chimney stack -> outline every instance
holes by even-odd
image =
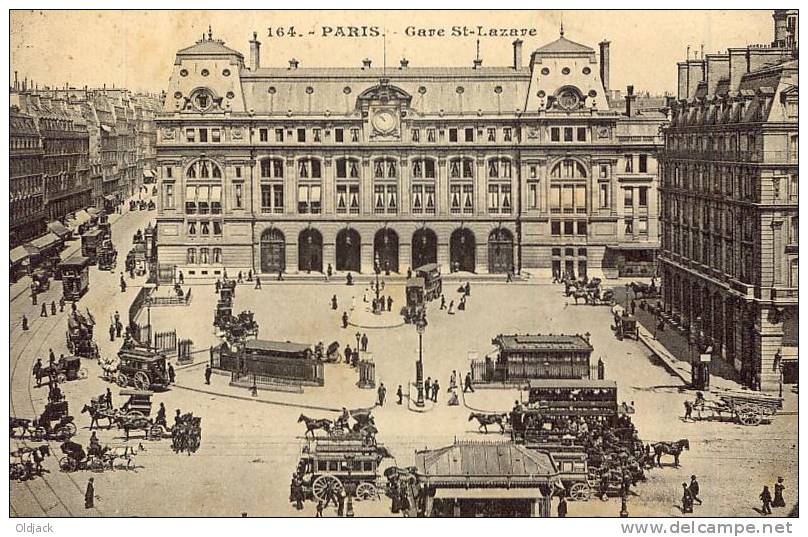
[[[293,58],[290,60],[289,61],[289,69],[297,69],[299,65],[299,61],[297,59]]]
[[[513,42],[513,66],[514,70],[520,70],[523,64],[522,61],[522,52],[523,40],[518,39]]]
[[[606,94],[608,95],[610,90],[609,80],[610,76],[610,42],[606,40],[599,42],[600,54],[600,77]]]
[[[368,58],[362,59],[363,69],[370,69],[371,67],[372,61]]]
[[[406,69],[408,66],[409,61],[405,58],[402,58],[400,61],[400,68],[402,69]]]
[[[473,69],[478,69],[483,66],[482,65],[483,62],[481,58],[475,58],[473,61]]]
[[[633,112],[633,104],[636,99],[636,95],[634,93],[634,85],[627,85],[627,93],[625,97],[626,105],[626,111],[625,113],[627,117],[631,117]]]
[[[250,42],[250,70],[254,72],[260,68],[260,47],[261,43],[257,39],[257,32],[253,32],[253,38]]]
[[[18,90],[18,74],[16,70],[14,72],[14,89],[17,90]]]

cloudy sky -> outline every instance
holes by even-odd
[[[535,37],[524,37],[526,63],[529,51],[558,38],[561,22],[567,38],[597,49],[599,40],[611,40],[611,87],[623,88],[628,84],[653,93],[675,92],[676,62],[685,59],[688,45],[694,51],[716,52],[752,43],[769,43],[772,39],[772,11],[456,11],[452,12],[362,11],[59,11],[13,11],[11,16],[10,77],[17,70],[19,79],[27,78],[43,86],[83,85],[127,87],[139,91],[160,91],[166,86],[176,50],[194,44],[211,25],[215,36],[248,58],[251,33],[256,30],[262,43],[262,66],[286,66],[291,57],[299,59],[302,66],[359,66],[366,56],[377,65],[383,63],[385,43],[388,65],[397,65],[400,58],[407,57],[411,66],[470,66],[476,52],[476,36],[451,37],[451,27],[536,29]],[[484,66],[510,65],[512,37],[487,37],[479,38]],[[388,37],[335,37],[338,26],[377,26]],[[405,32],[408,25],[423,29],[445,29],[447,36],[431,38],[408,37]],[[276,36],[276,29],[293,27],[300,37]],[[332,29],[332,36],[322,37],[324,27]]]

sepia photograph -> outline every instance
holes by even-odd
[[[622,526],[622,533],[680,533],[687,519],[744,519],[755,533],[787,533],[783,519],[798,516],[798,9],[710,10],[246,10],[10,9],[9,15],[9,334],[9,518],[41,525],[71,517],[366,518],[613,518],[660,518],[659,531]]]

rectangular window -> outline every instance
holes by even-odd
[[[199,257],[200,259],[200,264],[206,264],[208,263],[209,253],[209,249],[207,248],[201,248]]]
[[[629,187],[628,188],[624,188],[624,207],[627,208],[633,208],[633,188]]]
[[[641,207],[648,207],[648,187],[639,187],[639,194],[638,205]]]
[[[505,142],[511,142],[512,140],[512,129],[510,128],[504,128],[503,131],[503,137]]]
[[[538,183],[528,183],[528,205],[530,209],[534,209],[538,208]]]
[[[789,201],[796,203],[798,200],[798,183],[799,179],[797,175],[791,175],[789,183]]]
[[[192,248],[191,248],[187,250],[187,263],[190,264],[195,264],[196,262],[196,250]]]
[[[572,221],[566,220],[568,221],[564,221],[564,234],[570,236],[574,234],[574,222]]]
[[[209,214],[209,197],[210,187],[206,185],[202,185],[197,187],[198,214]]]
[[[585,142],[586,141],[586,137],[587,129],[584,127],[579,127],[576,129],[577,141],[581,142]]]
[[[633,235],[633,218],[625,218],[624,221],[624,231],[625,235]]]
[[[170,184],[166,184],[165,187],[166,200],[166,204],[165,209],[174,209],[174,186]]]
[[[210,187],[210,208],[211,214],[221,214],[222,210],[221,203],[221,191],[222,187],[219,185],[215,185]]]
[[[552,221],[551,224],[551,235],[556,236],[560,236],[561,234],[561,222],[559,221]]]
[[[487,131],[487,141],[491,142],[495,142],[496,140],[496,129],[494,128],[488,128]]]
[[[360,142],[359,141],[359,129],[351,128],[353,129],[350,129],[351,138],[351,142],[356,143]]]
[[[551,185],[550,190],[549,205],[551,213],[560,213],[561,203],[561,186],[557,185]]]
[[[243,184],[234,184],[234,207],[238,209],[243,208]]]
[[[306,132],[305,128],[298,128],[297,131],[297,141],[300,142],[305,142],[306,140]]]
[[[196,222],[192,221],[188,221],[188,229],[187,234],[190,236],[195,236],[197,232],[197,226]]]
[[[186,208],[185,210],[186,214],[196,214],[196,186],[188,186],[186,189],[186,203],[185,201]]]
[[[419,214],[424,212],[424,208],[423,195],[424,186],[415,184],[412,187],[412,205],[411,209],[413,213]]]
[[[571,127],[566,127],[563,129],[564,133],[564,141],[567,142],[572,142],[573,140],[573,128]]]
[[[465,131],[465,142],[473,142],[474,140],[474,129],[472,128],[466,128]]]
[[[341,128],[336,128],[334,131],[335,142],[340,143],[344,142],[344,130]]]
[[[452,142],[457,142],[458,140],[458,132],[456,128],[453,128],[449,129],[449,141]]]
[[[628,173],[633,173],[633,155],[629,154],[625,155],[625,172]]]
[[[450,211],[453,213],[461,213],[461,185],[450,185]]]
[[[298,189],[298,213],[304,214],[309,212],[309,186],[304,185],[300,185]]]
[[[242,176],[242,170],[240,166],[236,166],[235,169],[235,174],[236,178],[241,178]]]
[[[551,141],[554,142],[559,142],[560,140],[560,130],[558,127],[555,127],[551,128]]]
[[[798,216],[792,216],[791,219],[789,231],[789,244],[794,244],[792,245],[798,244],[798,232],[799,228],[798,221]]]
[[[321,129],[317,128],[316,128],[314,129],[313,130],[313,141],[316,142],[321,142]]]
[[[575,199],[574,201],[577,214],[578,213],[586,213],[586,185],[575,185]]]
[[[418,129],[412,129],[411,134],[411,138],[412,142],[420,142],[420,130]]]
[[[609,169],[607,164],[601,164],[599,167],[599,177],[604,179],[608,177],[608,173]]]
[[[168,166],[165,169],[165,177],[168,178],[172,178],[173,171],[172,167]]]
[[[216,128],[215,128],[211,130],[211,141],[215,143],[219,143],[221,140],[221,133],[220,129]]]
[[[537,166],[533,165],[532,164],[529,168],[529,178],[532,179],[537,179]]]
[[[212,253],[212,263],[216,264],[220,264],[222,262],[221,259],[221,248],[213,248]]]
[[[427,129],[427,142],[432,143],[436,142],[436,133],[435,129]]]
[[[262,142],[268,142],[268,129],[264,128],[260,129],[259,130],[259,141]]]
[[[200,143],[207,143],[208,139],[208,130],[206,129],[199,129],[199,139]]]
[[[609,197],[610,185],[607,183],[601,183],[599,186],[599,208],[609,208]]]
[[[488,209],[490,213],[498,213],[500,208],[499,191],[499,185],[488,185]]]
[[[187,129],[186,130],[186,141],[190,143],[196,142],[195,141],[195,129],[189,128]]]
[[[275,141],[278,142],[283,142],[284,140],[284,129],[282,128],[276,128],[274,132],[275,132]]]
[[[638,230],[639,234],[643,235],[647,235],[648,233],[648,222],[647,218],[640,218],[638,221]]]
[[[585,221],[578,221],[577,224],[577,235],[582,236],[586,236],[587,234],[587,222]]]
[[[565,213],[569,212],[573,212],[574,206],[574,185],[564,185],[562,191],[562,207]]]
[[[647,173],[648,169],[648,156],[644,154],[640,154],[639,157],[639,172],[642,173]]]

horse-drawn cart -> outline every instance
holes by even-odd
[[[692,402],[687,400],[686,405],[690,405],[693,413],[692,417],[697,420],[733,421],[738,424],[749,426],[755,426],[764,423],[770,423],[777,410],[782,409],[782,398],[764,395],[758,392],[751,393],[737,392],[731,392],[721,393],[715,393],[718,399],[702,399],[698,398]]]
[[[81,366],[81,357],[77,356],[68,356],[56,361],[53,366],[49,366],[42,369],[40,375],[54,378],[59,384],[69,381],[80,379],[86,379],[88,375],[87,369]]]
[[[93,333],[95,320],[88,310],[85,315],[75,310],[68,318],[68,328],[66,334],[66,342],[69,352],[74,355],[89,358],[97,358],[99,355],[98,346],[93,340]]]
[[[124,345],[118,353],[119,362],[115,382],[122,388],[132,386],[141,391],[145,390],[164,389],[168,387],[169,382],[166,357],[162,354],[150,348],[132,345]]]

